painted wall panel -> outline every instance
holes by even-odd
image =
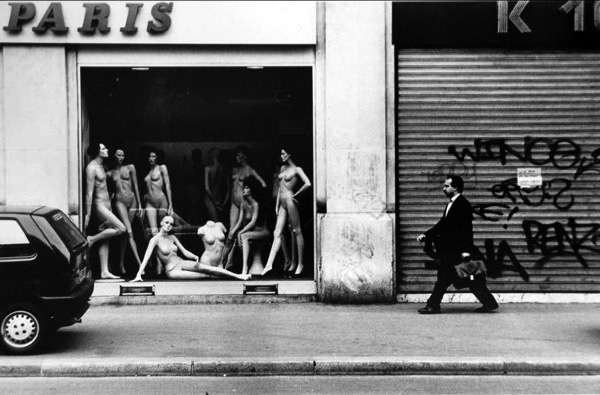
[[[4,171],[6,179],[6,204],[37,204],[42,203],[67,210],[68,174],[67,157],[68,135],[67,131],[66,58],[64,47],[29,47],[9,46],[3,48],[3,67],[4,132],[6,167]]]

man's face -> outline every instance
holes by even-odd
[[[452,186],[452,180],[450,179],[446,179],[446,180],[443,187],[443,191],[445,195],[449,198],[450,198],[457,194],[458,193],[457,189]]]

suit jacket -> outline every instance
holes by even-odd
[[[430,238],[433,242],[442,264],[448,264],[455,265],[461,262],[461,254],[465,252],[473,253],[474,248],[473,244],[472,207],[468,201],[461,193],[452,204],[446,216],[442,214],[442,218],[432,228],[425,232],[426,237]]]

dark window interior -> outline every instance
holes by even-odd
[[[230,173],[234,163],[234,147],[244,145],[249,149],[248,162],[269,185],[259,196],[268,214],[267,220],[272,233],[275,218],[272,197],[274,180],[278,172],[281,147],[291,150],[295,164],[302,167],[313,183],[313,80],[311,67],[154,67],[141,70],[129,67],[86,67],[81,69],[83,147],[84,163],[90,160],[84,153],[90,141],[100,142],[108,146],[110,157],[117,148],[125,150],[125,163],[136,164],[140,194],[144,195],[144,177],[148,171],[147,151],[150,146],[161,150],[170,175],[175,212],[188,224],[201,225],[208,219],[203,207],[189,191],[194,181],[191,170],[191,153],[194,148],[202,151],[204,164],[208,166],[208,151],[214,147],[221,149],[221,161]],[[310,190],[300,207],[305,240],[305,267],[312,267],[314,221],[312,195]],[[201,242],[190,237],[179,238],[187,249],[201,253]],[[139,230],[133,229],[139,241],[139,253],[143,256],[146,243],[138,234]],[[269,250],[265,246],[264,263]]]

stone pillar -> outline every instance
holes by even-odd
[[[390,302],[395,301],[393,250],[394,233],[392,216],[386,213],[387,196],[386,159],[387,107],[386,68],[386,6],[384,2],[326,2],[324,13],[324,91],[324,117],[326,185],[326,215],[319,215],[320,257],[319,295],[324,302]]]
[[[4,46],[2,50],[2,100],[4,104],[2,129],[4,142],[3,168],[6,204],[45,205],[56,207],[68,213],[68,147],[66,57],[64,47]]]

